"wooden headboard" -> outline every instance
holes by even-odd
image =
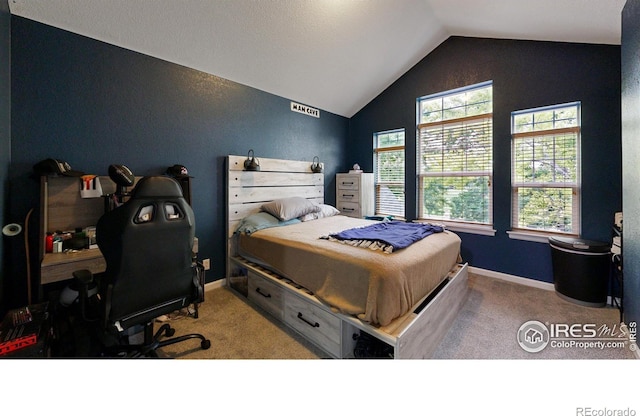
[[[252,213],[259,212],[262,204],[276,199],[297,196],[306,198],[318,203],[324,203],[324,173],[313,173],[311,169],[312,161],[297,161],[280,159],[256,158],[260,166],[260,171],[244,171],[244,163],[248,156],[229,155],[227,159],[227,252],[228,258],[235,255],[235,247],[233,234],[242,219]]]

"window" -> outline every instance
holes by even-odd
[[[375,210],[377,215],[391,215],[399,217],[405,217],[405,134],[404,129],[374,133],[374,161],[376,202]]]
[[[492,110],[492,82],[484,83],[420,98],[418,102],[418,128],[419,138],[417,142],[419,166],[419,215],[421,219],[450,221],[459,225],[491,226],[493,221],[492,214],[492,175],[493,171],[492,148]]]
[[[512,112],[512,122],[512,225],[513,229],[562,233],[576,235],[580,234],[580,102]]]

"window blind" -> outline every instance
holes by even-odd
[[[517,229],[573,234],[578,235],[580,231],[580,109],[579,102],[520,111],[512,113],[512,228]]]
[[[419,115],[421,122],[418,126],[419,135],[420,217],[427,219],[436,219],[492,225],[492,190],[493,153],[492,96],[491,85],[482,84],[477,86],[429,97],[419,100]]]
[[[399,217],[405,217],[405,161],[404,130],[394,130],[374,134],[374,157],[376,214],[381,215],[391,215]]]

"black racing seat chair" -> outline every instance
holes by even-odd
[[[110,355],[143,356],[157,357],[156,350],[164,346],[192,339],[199,339],[201,349],[210,348],[210,341],[200,334],[191,334],[173,337],[175,330],[165,322],[154,335],[153,321],[158,317],[203,301],[203,282],[193,259],[193,247],[195,232],[194,212],[184,198],[179,183],[168,176],[149,176],[141,179],[132,191],[130,199],[118,208],[104,214],[98,221],[96,232],[97,243],[106,261],[106,271],[101,275],[98,283],[100,299],[98,308],[103,340],[113,340],[106,345]],[[144,342],[139,345],[131,345],[122,340],[130,328],[138,328],[144,324]],[[89,282],[92,274],[86,270],[74,273],[77,280]]]

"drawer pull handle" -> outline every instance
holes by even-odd
[[[343,197],[353,198],[354,196],[355,195],[349,194],[343,194]]]
[[[342,208],[342,210],[347,211],[355,211],[355,209],[351,208]]]
[[[353,182],[342,182],[343,185],[352,185],[355,183]]]
[[[297,317],[309,325],[313,327],[318,327],[321,325],[317,322],[316,322],[313,323],[304,318],[302,313],[300,312],[299,311]]]
[[[258,287],[257,289],[256,287],[256,292],[263,296],[263,297],[267,298],[271,298],[271,295],[270,294],[266,294],[261,291],[260,287]]]

